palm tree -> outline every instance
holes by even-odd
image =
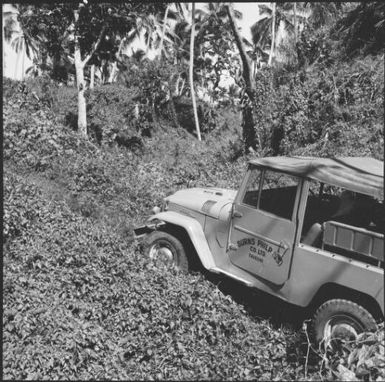
[[[243,137],[246,151],[251,151],[255,148],[257,135],[254,124],[253,109],[253,102],[255,98],[255,91],[256,85],[253,76],[251,65],[251,60],[247,54],[244,42],[240,35],[235,19],[234,12],[231,4],[226,4],[225,8],[230,22],[230,26],[232,31],[238,48],[242,63],[243,71],[242,69],[242,74],[245,85],[245,96],[246,94],[244,105],[242,109],[242,117],[243,121],[242,125],[243,129]]]
[[[308,23],[312,25],[313,27],[317,29],[324,25],[325,25],[332,21],[337,17],[339,10],[341,10],[342,4],[334,2],[305,2],[304,6],[311,11],[310,15],[308,19]]]
[[[140,34],[140,30],[139,28],[135,28],[126,35],[122,36],[117,35],[117,41],[119,41],[119,44],[117,52],[115,56],[115,59],[112,65],[112,67],[107,80],[107,83],[111,83],[115,81],[117,76],[117,65],[118,61],[121,61],[123,52]]]
[[[3,73],[5,73],[6,63],[6,51],[5,47],[7,42],[9,44],[12,40],[14,34],[18,32],[17,25],[16,16],[18,11],[16,7],[8,4],[2,4],[3,20],[2,30],[3,44]]]
[[[190,88],[193,106],[194,117],[195,121],[197,136],[199,141],[201,141],[201,137],[197,109],[194,87],[193,73],[194,65],[194,48],[195,26],[195,3],[192,3],[191,20],[191,28],[190,51],[190,67],[189,71],[190,79]]]
[[[22,58],[22,74],[21,79],[23,80],[26,72],[25,67],[25,55],[31,60],[39,54],[38,44],[38,38],[33,39],[27,32],[23,31],[19,31],[16,36],[13,37],[11,43],[11,47],[15,50],[17,54],[17,58],[15,68],[15,79],[17,75],[17,70],[19,69],[19,65],[20,55]]]
[[[24,28],[22,23],[18,22],[14,15],[18,15],[25,10],[15,3],[13,10],[7,9],[5,10],[4,15],[5,19],[3,25],[3,42],[10,42],[11,48],[14,49],[17,54],[14,77],[16,78],[19,67],[20,57],[22,60],[22,71],[21,78],[23,80],[26,72],[25,67],[25,55],[31,60],[39,55],[39,44],[41,43],[42,37],[41,33],[34,37]]]
[[[203,47],[209,40],[207,35],[211,33],[212,37],[216,27],[221,26],[221,22],[226,16],[225,7],[220,3],[208,3],[207,7],[207,11],[201,10],[195,10],[195,4],[192,4],[191,17],[191,27],[183,18],[176,26],[175,31],[175,35],[179,37],[180,44],[182,49],[179,49],[179,57],[182,61],[185,56],[186,58],[188,38],[188,31],[190,28],[190,39],[189,68],[190,88],[193,105],[194,115],[198,139],[201,140],[198,116],[196,105],[194,85],[193,79],[194,67],[194,58],[198,57],[201,62],[204,62]],[[204,65],[201,70],[202,86],[204,81]],[[236,16],[239,17],[239,12],[236,12]],[[195,41],[199,44],[195,47]]]
[[[147,56],[151,48],[157,48],[161,53],[165,53],[164,42],[173,43],[169,37],[172,36],[172,31],[168,30],[166,21],[169,11],[169,4],[164,12],[163,23],[159,20],[161,13],[156,15],[151,14],[147,15],[142,15],[135,19],[135,28],[127,34],[123,36],[117,36],[117,38],[119,45],[110,73],[108,81],[110,83],[116,79],[117,69],[117,61],[120,61],[122,57],[123,51],[127,49],[134,40],[143,36],[146,47],[145,54]]]
[[[357,5],[352,9],[348,10],[348,13],[338,21],[337,27],[343,38],[345,49],[347,53],[352,55],[358,52],[366,54],[369,53],[376,53],[382,50],[383,51],[385,31],[385,3],[375,2],[371,3],[361,3]]]
[[[275,26],[276,22],[276,3],[273,3],[272,6],[272,13],[271,17],[272,21],[271,30],[271,45],[269,57],[268,61],[268,65],[271,66],[272,59],[274,51],[275,39],[276,30]]]
[[[252,42],[262,50],[269,48],[269,65],[271,65],[273,57],[275,56],[279,44],[278,39],[286,40],[285,44],[288,45],[289,37],[293,35],[294,37],[293,41],[295,42],[297,37],[297,32],[299,23],[303,23],[307,16],[306,12],[296,4],[293,8],[290,3],[273,3],[270,5],[258,5],[260,9],[260,13],[263,17],[251,26]],[[283,27],[284,33],[279,35],[278,31],[280,27]]]
[[[221,78],[223,66],[231,66],[231,55],[227,52],[233,51],[234,43],[233,37],[226,9],[223,3],[215,3],[209,2],[204,9],[199,10],[197,24],[198,28],[198,32],[196,40],[199,52],[199,61],[201,62],[202,86],[204,85],[204,81],[207,77],[207,63],[210,70],[208,76],[210,82],[213,75],[217,78],[213,81],[213,89],[217,87]],[[242,13],[232,8],[233,15],[236,20],[242,18]]]
[[[163,20],[163,24],[161,37],[159,49],[159,53],[161,58],[162,58],[163,50],[163,46],[166,32],[168,15],[169,14],[170,6],[172,4],[168,4],[166,8]]]
[[[267,63],[268,62],[269,54],[264,51],[257,43],[251,42],[245,38],[243,38],[243,41],[246,47],[250,48],[247,52],[249,56],[252,60],[253,70],[252,69],[253,76],[254,80],[259,67],[260,68],[263,62]]]
[[[297,43],[297,4],[295,3],[293,3],[293,16],[294,32],[294,39],[296,45]]]

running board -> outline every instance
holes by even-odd
[[[235,274],[225,270],[218,267],[214,267],[209,269],[209,271],[216,273],[220,273],[225,275],[229,277],[245,284],[248,286],[252,286],[253,284],[252,282],[240,276],[235,275]]]

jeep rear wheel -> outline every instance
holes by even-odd
[[[179,269],[185,271],[189,270],[189,264],[187,256],[184,248],[182,244],[179,239],[170,234],[166,232],[160,231],[154,231],[147,236],[145,240],[145,254],[155,261],[159,261],[164,264],[169,265],[173,264]]]
[[[374,331],[377,327],[376,322],[372,315],[365,309],[361,306],[348,300],[338,299],[333,299],[322,304],[316,312],[313,321],[313,330],[317,345],[323,343],[325,348],[333,349],[339,340],[343,340],[350,341],[356,339],[359,334],[366,331]]]

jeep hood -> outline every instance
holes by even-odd
[[[171,195],[164,199],[169,202],[201,213],[216,218],[225,218],[229,214],[233,200],[234,201],[237,191],[235,190],[216,188],[191,188],[178,191],[172,195]]]

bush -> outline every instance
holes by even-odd
[[[133,87],[129,88],[122,85],[114,84],[109,85],[104,85],[88,92],[87,97],[87,106],[88,128],[89,132],[96,138],[99,143],[109,144],[116,143],[117,139],[123,145],[129,146],[129,138],[138,137],[145,134],[148,135],[151,130],[151,125],[152,119],[151,114],[140,102],[140,97],[141,89]],[[124,135],[127,140],[125,141],[121,139]]]
[[[223,294],[215,285],[199,274],[187,274],[155,265],[142,256],[133,242],[125,240],[109,227],[71,212],[63,201],[49,199],[45,193],[24,178],[6,171],[5,176],[5,199],[13,201],[5,205],[4,222],[6,227],[18,226],[10,211],[20,210],[29,222],[27,226],[21,226],[18,236],[13,236],[4,252],[3,309],[3,372],[6,379],[181,379],[273,379],[319,380],[318,368],[328,380],[343,378],[349,370],[358,378],[383,378],[383,360],[383,328],[376,334],[362,334],[357,342],[341,348],[341,355],[327,355],[328,364],[320,358],[314,363],[306,363],[306,341],[299,359],[288,354],[292,334],[273,329],[267,322],[253,318],[231,296]]]
[[[61,378],[98,379],[138,379],[245,378],[249,379],[278,377],[285,362],[284,336],[282,332],[275,333],[265,322],[258,322],[248,317],[245,311],[200,275],[188,275],[156,266],[149,262],[129,243],[104,226],[75,215],[67,210],[62,201],[48,201],[45,196],[32,191],[30,205],[36,217],[33,224],[10,243],[4,254],[4,378],[19,379]],[[9,189],[19,206],[25,201],[22,193],[14,192],[23,181],[20,177],[7,174]],[[252,332],[262,335],[249,337]],[[5,214],[7,225],[10,214]]]
[[[11,159],[32,168],[37,170],[45,166],[55,156],[62,152],[66,145],[63,139],[63,131],[55,125],[55,117],[43,108],[38,100],[33,99],[28,89],[26,96],[15,95],[8,102],[4,104],[3,114],[4,122],[4,159]]]
[[[260,71],[257,78],[256,102],[254,108],[254,115],[258,140],[257,148],[261,142],[263,155],[290,155],[295,154],[325,156],[361,155],[379,158],[383,157],[383,132],[381,127],[383,119],[383,91],[384,87],[382,57],[365,57],[354,62],[336,63],[327,67],[319,64],[304,68],[295,74],[282,70],[273,74],[269,69]]]
[[[94,145],[64,125],[76,108],[76,89],[58,86],[46,80],[20,83],[4,79],[4,205],[3,360],[5,378],[20,379],[274,379],[306,380],[319,379],[325,357],[317,355],[311,369],[305,353],[291,360],[288,345],[294,333],[275,329],[265,321],[256,319],[201,275],[188,275],[156,266],[143,257],[132,235],[132,228],[143,222],[153,205],[159,205],[164,197],[180,188],[211,186],[237,189],[244,173],[246,158],[241,155],[241,122],[237,110],[217,109],[209,121],[215,121],[215,128],[209,128],[200,143],[182,128],[175,128],[166,120],[160,125],[154,123],[152,109],[147,97],[152,82],[148,77],[133,79],[132,86],[106,85],[88,93],[90,129],[104,145]],[[383,154],[382,110],[383,94],[383,69],[378,58],[365,58],[351,65],[309,68],[293,75],[260,70],[256,109],[258,136],[263,145],[259,153],[319,155],[371,155],[381,159]],[[384,350],[375,342],[369,353],[359,342],[340,354],[348,368],[359,378],[381,378],[380,365]],[[329,353],[327,379],[342,378],[341,367]],[[191,114],[190,104],[180,110],[187,120]],[[130,150],[111,144],[116,140],[126,142]],[[134,121],[135,107],[139,103],[139,117]],[[156,73],[157,67],[149,66],[148,73]],[[158,98],[168,103],[166,92]]]
[[[145,60],[139,63],[132,59],[126,57],[125,64],[121,66],[119,74],[118,81],[129,88],[137,88],[141,90],[140,99],[141,103],[145,104],[155,112],[159,112],[160,108],[169,100],[173,84],[173,78],[177,75],[178,68],[165,61],[153,60],[155,61]]]
[[[4,179],[4,199],[3,236],[4,242],[8,242],[11,239],[21,235],[23,232],[27,232],[33,222],[39,215],[40,205],[37,198],[38,190],[27,183],[23,181],[18,180],[16,176],[13,174],[6,173]]]
[[[323,359],[325,364],[325,368],[328,372],[327,378],[331,378],[334,374],[339,380],[368,380],[375,381],[384,380],[385,376],[384,368],[385,364],[384,353],[384,324],[382,323],[376,333],[361,333],[355,341],[348,342],[342,341],[338,350],[334,353],[323,354]]]
[[[180,97],[175,97],[174,99],[175,107],[179,124],[188,131],[195,134],[196,129],[195,122],[195,118],[193,110],[193,106],[191,98],[182,96]],[[215,129],[218,123],[218,118],[217,111],[211,107],[206,103],[198,99],[197,104],[197,109],[198,117],[201,133],[207,133]]]

